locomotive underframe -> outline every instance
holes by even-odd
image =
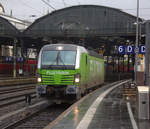
[[[56,98],[60,99],[61,98],[65,98],[67,99],[71,97],[71,98],[74,97],[75,97],[79,90],[79,86],[75,85],[38,85],[36,88],[38,95],[39,96],[44,96],[50,98],[54,98],[52,99]]]

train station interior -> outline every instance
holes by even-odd
[[[16,55],[17,60],[16,65],[18,64],[16,73],[18,73],[19,69],[22,68],[25,74],[35,74],[35,66],[38,53],[41,47],[46,44],[59,43],[59,42],[77,44],[84,46],[89,49],[92,49],[104,56],[105,60],[106,68],[108,72],[119,73],[125,73],[125,76],[130,76],[134,68],[134,58],[135,54],[124,52],[126,53],[118,53],[118,46],[129,46],[135,46],[136,24],[136,17],[116,9],[100,6],[85,5],[81,6],[76,6],[63,9],[53,12],[47,15],[40,18],[33,23],[32,24],[27,22],[23,23],[16,22],[15,28],[12,24],[8,23],[13,21],[6,21],[2,16],[1,22],[1,26],[3,26],[3,34],[1,31],[1,38],[2,42],[1,49],[3,49],[1,54],[3,62],[7,64],[13,64],[13,55]],[[140,35],[139,46],[145,44],[145,28],[143,24],[140,24]],[[9,65],[9,74],[13,75],[12,72],[12,66]],[[144,62],[143,54],[139,55],[142,62]],[[24,61],[28,62],[28,66],[23,67]],[[70,16],[69,17],[70,11],[72,16],[74,13],[74,17]],[[12,49],[16,43],[16,49]],[[143,19],[138,19],[142,23]],[[2,71],[0,69],[1,73],[7,73]],[[91,20],[87,20],[90,16]],[[31,71],[29,70],[31,63]],[[85,17],[81,17],[82,14]],[[98,18],[100,20],[95,20]],[[7,67],[3,69],[8,69]],[[29,26],[28,28],[25,26]]]
[[[108,84],[97,91],[94,91],[94,95],[90,93],[89,95],[82,98],[79,103],[72,106],[66,115],[62,114],[62,117],[57,119],[44,129],[48,129],[50,127],[56,129],[63,129],[61,128],[70,129],[95,129],[99,128],[104,129],[121,129],[120,127],[128,129],[148,129],[149,127],[149,103],[149,89],[146,89],[145,87],[149,87],[149,53],[150,49],[149,45],[150,39],[150,21],[139,18],[138,33],[138,44],[136,44],[137,40],[136,34],[137,32],[137,17],[122,11],[119,9],[96,5],[80,5],[68,7],[54,11],[36,20],[32,23],[28,21],[24,21],[5,14],[3,6],[0,5],[0,28],[0,78],[10,77],[15,78],[21,77],[34,78],[34,83],[37,76],[37,65],[39,53],[43,46],[49,44],[73,44],[82,46],[89,50],[93,50],[104,57],[105,82],[113,84]],[[130,108],[134,111],[134,116],[142,117],[144,113],[139,116],[137,112],[143,109],[148,110],[145,118],[141,120],[137,119],[138,127],[133,127],[133,122],[131,118],[132,113],[127,114]],[[145,97],[138,103],[136,103],[136,98],[140,99],[140,95]],[[100,105],[92,105],[90,104],[96,100]],[[137,86],[144,86],[144,90],[143,91]],[[87,119],[90,124],[91,125],[85,125]],[[148,94],[148,98],[144,96],[144,92]],[[139,104],[141,109],[136,109],[136,107]],[[114,124],[119,121],[119,126]],[[143,108],[141,105],[148,105]],[[0,123],[3,118],[0,117]],[[89,113],[91,109],[93,113]],[[98,109],[94,109],[96,106]],[[85,118],[86,114],[88,118]],[[102,97],[104,101],[101,100]],[[78,104],[81,102],[81,105]],[[110,124],[106,123],[110,122]]]

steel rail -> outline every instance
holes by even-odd
[[[28,87],[19,88],[11,89],[6,90],[8,89],[5,90],[0,90],[0,95],[3,94],[11,93],[21,91],[30,89],[34,89],[35,87],[36,86],[32,86]]]
[[[19,99],[12,101],[2,104],[0,104],[0,108],[8,106],[14,104],[22,102],[26,100],[25,98],[19,98]],[[33,94],[33,96],[31,96],[31,99],[36,98],[36,94]]]

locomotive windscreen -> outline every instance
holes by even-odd
[[[42,52],[41,61],[41,67],[44,68],[60,69],[73,69],[75,68],[76,58],[76,51],[60,50],[47,50]]]

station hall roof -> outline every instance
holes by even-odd
[[[31,23],[32,22],[26,21],[24,21],[16,18],[12,16],[8,15],[4,13],[0,13],[0,17],[2,17],[6,19],[7,20],[20,31],[24,31]]]
[[[16,37],[20,34],[18,33],[20,33],[18,29],[10,23],[7,19],[0,16],[0,37],[13,37],[11,38]]]
[[[134,24],[136,21],[136,17],[127,13],[121,11],[121,10],[113,8],[103,6],[91,5],[78,5],[80,6],[76,6],[68,7],[63,9],[57,10],[49,14],[38,19],[30,26],[24,31],[25,36],[44,37],[86,37],[105,36],[126,36],[135,35],[136,30],[136,26]],[[139,20],[142,21],[142,19]]]

